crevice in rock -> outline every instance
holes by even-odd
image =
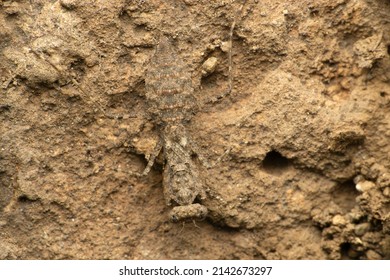
[[[31,203],[36,201],[37,200],[39,199],[34,199],[30,198],[26,195],[21,195],[17,198],[18,202],[23,203]]]
[[[290,164],[290,160],[277,151],[273,150],[269,152],[268,152],[265,157],[262,163],[263,168],[268,172],[271,173],[277,173],[283,171],[288,168]]]

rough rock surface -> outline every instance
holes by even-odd
[[[346,259],[390,259],[390,1],[384,0],[255,1],[155,0],[33,1],[0,1],[0,259]],[[145,105],[145,73],[160,34],[170,37],[190,70],[199,108],[187,128],[205,160],[215,162],[225,151],[230,150],[213,168],[208,169],[198,163],[206,195],[204,204],[209,210],[209,217],[202,222],[179,224],[169,222],[161,185],[163,164],[160,159],[147,177],[137,178],[130,173],[142,171],[159,137]],[[217,102],[208,102],[225,91],[229,83],[228,47],[230,26],[235,18],[232,56],[234,84],[232,93]]]

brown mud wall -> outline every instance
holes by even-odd
[[[316,1],[266,0],[262,1],[150,0],[77,1],[73,0],[0,1],[0,259],[341,259],[390,259],[390,2],[386,0],[320,0]],[[158,139],[158,133],[146,111],[145,96],[145,73],[161,33],[169,37],[191,73],[198,110],[186,127],[201,154],[208,162],[217,162],[213,168],[205,168],[194,155],[206,193],[203,203],[209,210],[208,219],[196,222],[172,223],[166,217],[171,208],[165,204],[161,185],[163,161],[159,159],[150,173],[142,179],[130,174],[142,171]],[[229,83],[229,31],[234,19],[236,23],[232,38],[233,88],[231,94],[215,102],[210,102],[225,91]],[[216,161],[225,151],[229,151],[220,162]]]

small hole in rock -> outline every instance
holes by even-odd
[[[383,91],[381,93],[380,91],[380,96],[383,97],[387,96],[387,93]]]
[[[29,203],[35,201],[29,198],[25,195],[22,195],[18,197],[18,201],[22,203]]]
[[[387,46],[387,52],[389,56],[390,54],[390,44],[388,45]]]
[[[340,250],[341,258],[344,259],[349,259],[348,252],[350,248],[350,244],[348,243],[344,243],[340,244]]]
[[[290,164],[289,160],[278,152],[273,150],[273,151],[268,152],[266,156],[263,161],[263,168],[270,172],[276,171],[287,168]]]
[[[353,245],[347,242],[345,242],[340,244],[340,250],[341,258],[345,260],[357,260],[361,256],[361,252],[356,251]]]

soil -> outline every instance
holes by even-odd
[[[262,1],[150,0],[77,1],[73,0],[0,1],[0,259],[390,259],[390,2],[386,0],[266,0]],[[145,100],[145,73],[161,34],[169,37],[190,70],[199,108],[187,126],[188,132],[199,148],[199,156],[194,155],[206,193],[203,203],[209,210],[208,218],[202,221],[175,223],[169,221],[168,214],[172,207],[166,205],[162,188],[163,159],[159,159],[148,176],[136,177],[133,172],[142,172],[160,136],[147,112]],[[232,54],[233,91],[225,97],[217,99],[229,86],[229,34],[233,21]],[[201,156],[215,165],[208,169],[198,160]]]

